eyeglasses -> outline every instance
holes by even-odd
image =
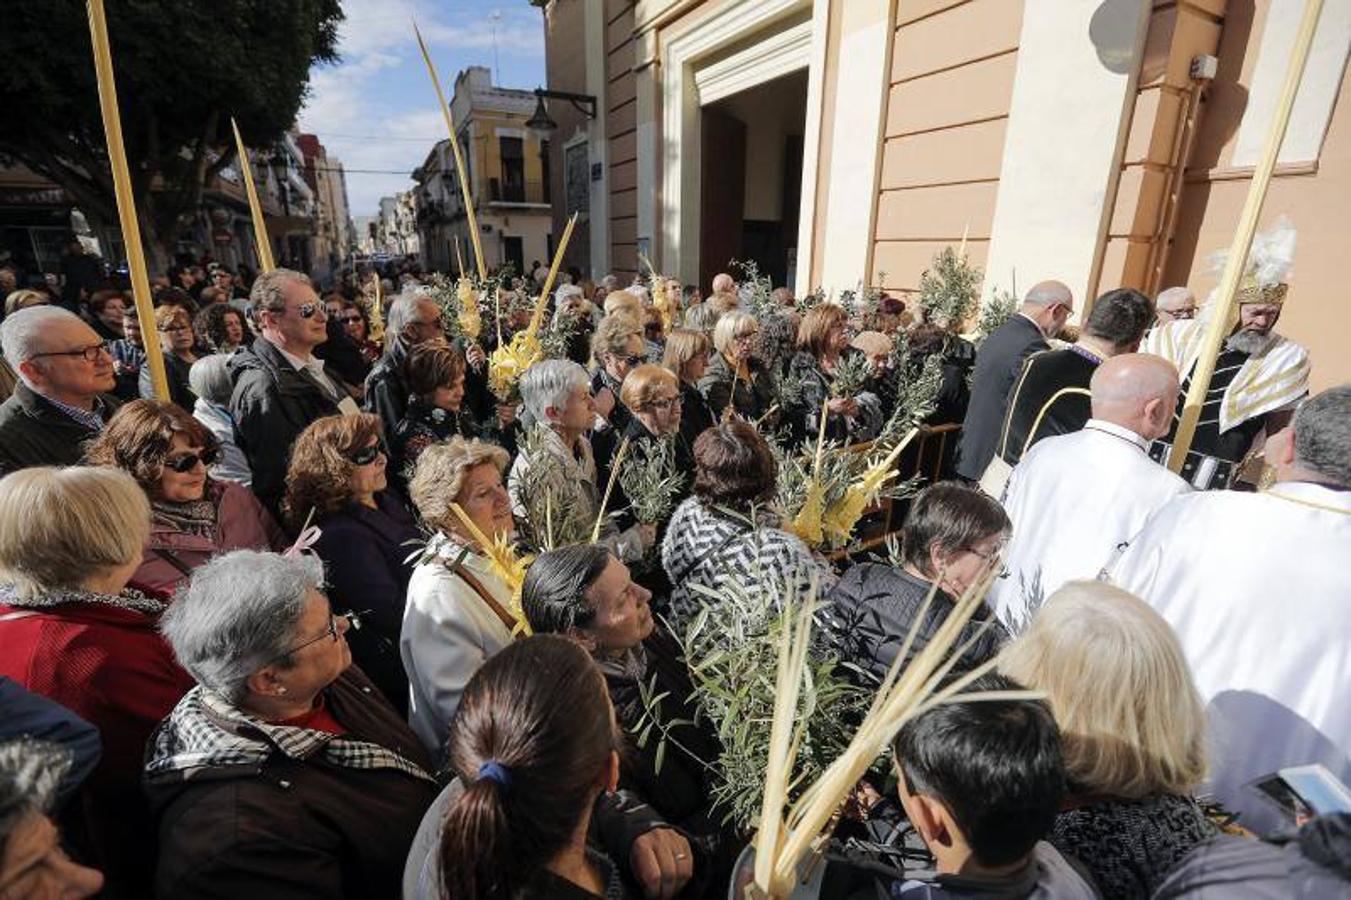
[[[325,631],[314,637],[305,641],[266,661],[265,665],[290,656],[311,645],[319,642],[328,637],[335,643],[339,640],[338,619],[345,619],[352,630],[360,630],[361,626],[360,616],[368,614],[372,610],[365,610],[360,613],[353,611],[337,614],[331,614],[328,626]]]
[[[985,562],[987,566],[993,568],[998,564],[999,568],[996,578],[1001,579],[1007,578],[1010,573],[1008,567],[1001,564],[1001,556],[1004,549],[1001,547],[990,553],[985,553],[973,547],[967,547],[966,551],[976,556]]]
[[[378,442],[348,456],[349,461],[357,466],[365,466],[374,462],[378,456],[383,455],[385,451],[383,445]]]
[[[102,342],[78,349],[63,351],[52,351],[33,354],[27,359],[56,356],[82,356],[86,362],[94,363],[98,361],[101,354],[110,354],[107,343]]]
[[[653,410],[664,411],[676,406],[683,405],[683,398],[678,395],[670,398],[649,401],[648,407]]]
[[[220,452],[215,448],[208,448],[196,453],[191,453],[171,459],[165,460],[164,467],[179,474],[185,474],[195,469],[199,462],[207,467],[214,464],[218,458]]]

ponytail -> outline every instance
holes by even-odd
[[[520,859],[519,848],[513,850],[509,837],[510,831],[503,787],[492,780],[481,778],[467,785],[463,793],[447,812],[442,829],[441,846],[443,898],[457,900],[464,898],[510,898],[515,896],[519,887],[514,876],[526,866],[539,861]]]
[[[590,655],[573,640],[553,635],[538,635],[511,644],[488,661],[468,683],[451,728],[448,761],[466,788],[448,811],[442,826],[440,849],[442,896],[448,900],[510,900],[540,875],[548,864],[568,845],[599,789],[599,780],[618,742],[604,680]]]

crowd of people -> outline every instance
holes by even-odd
[[[221,267],[185,266],[156,286],[152,330],[122,284],[89,280],[68,295],[16,290],[6,298],[0,345],[12,385],[0,418],[0,897],[719,898],[745,885],[750,828],[714,798],[725,728],[700,710],[685,649],[710,605],[738,603],[748,589],[819,602],[812,653],[865,693],[932,643],[962,596],[993,577],[989,593],[956,639],[945,675],[986,698],[932,705],[908,720],[840,814],[875,840],[829,843],[813,882],[816,897],[1351,897],[1351,810],[1322,805],[1351,774],[1351,718],[1339,693],[1351,680],[1351,384],[1310,393],[1308,354],[1276,331],[1284,285],[1247,285],[1181,476],[1166,468],[1207,309],[1180,287],[1151,298],[1129,287],[1105,291],[1071,327],[1077,300],[1061,282],[1038,283],[990,334],[962,336],[963,323],[900,299],[799,297],[720,274],[703,293],[660,276],[587,280],[574,270],[540,304],[566,337],[504,394],[491,376],[494,354],[527,329],[544,270],[491,283],[498,320],[469,335],[419,270],[353,272],[324,287],[287,268],[244,278]],[[939,378],[916,426],[961,433],[898,509],[891,557],[812,544],[777,504],[785,458],[880,439],[931,357]],[[665,453],[669,504],[648,515],[623,467]],[[1250,784],[1275,778],[1285,785],[1292,816]],[[1334,786],[1312,798],[1291,787],[1294,768]],[[162,357],[168,397],[157,394],[149,355]],[[666,741],[648,740],[658,696]]]

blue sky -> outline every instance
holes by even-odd
[[[411,26],[414,16],[428,44],[449,100],[456,74],[470,65],[493,66],[493,12],[500,14],[496,24],[499,83],[504,86],[532,89],[545,83],[543,12],[524,0],[342,0],[346,19],[341,28],[339,63],[312,69],[310,96],[299,118],[300,130],[317,134],[330,155],[338,157],[347,171],[347,185],[352,217],[377,213],[379,198],[413,185],[407,174],[364,174],[361,170],[408,172],[422,163],[435,142],[447,135]]]

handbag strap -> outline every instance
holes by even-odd
[[[514,636],[519,622],[492,595],[481,582],[460,563],[456,562],[451,569],[478,595]]]
[[[152,552],[167,562],[185,576],[191,576],[193,571],[181,558],[169,550],[161,548],[152,548]]]

